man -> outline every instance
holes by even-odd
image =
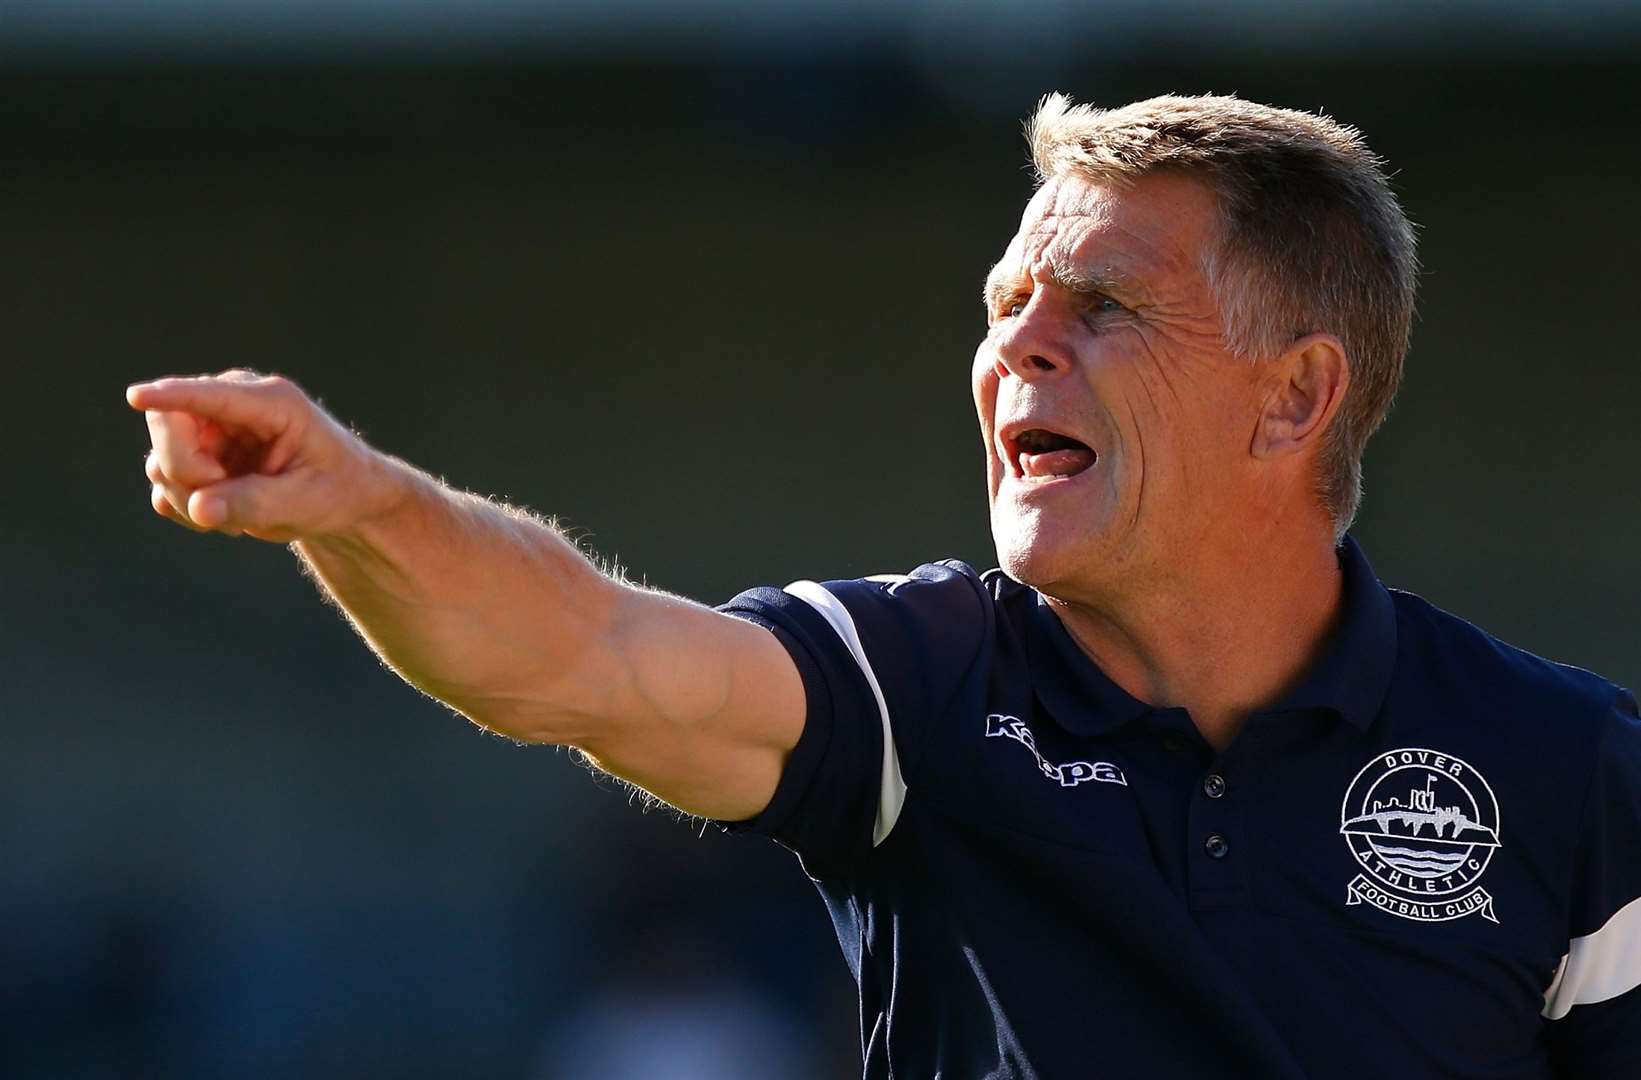
[[[361,442],[283,379],[244,372],[138,384],[128,397],[149,418],[154,509],[187,527],[289,542],[373,647],[409,681],[487,727],[522,740],[567,744],[679,809],[775,837],[797,851],[824,896],[860,991],[867,1076],[1636,1077],[1641,1071],[1641,736],[1634,697],[1598,677],[1528,656],[1410,595],[1386,591],[1346,532],[1360,501],[1360,457],[1399,384],[1417,276],[1412,231],[1358,133],[1323,118],[1219,97],[1159,98],[1103,113],[1049,97],[1028,131],[1041,185],[985,289],[989,328],[972,369],[1001,572],[936,562],[899,577],[750,590],[716,611],[610,579],[532,515],[453,491]]]

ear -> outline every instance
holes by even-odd
[[[1255,458],[1273,458],[1295,453],[1317,444],[1339,408],[1349,384],[1350,369],[1342,344],[1332,335],[1318,333],[1301,338],[1279,357],[1269,361],[1270,377],[1250,449]]]

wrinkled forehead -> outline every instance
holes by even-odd
[[[993,279],[1037,277],[1053,268],[1072,266],[1157,287],[1181,287],[1201,279],[1208,246],[1216,241],[1217,208],[1212,192],[1201,182],[1173,174],[1148,174],[1123,188],[1070,175],[1053,178],[1035,193],[1022,214],[1020,226],[993,272]]]

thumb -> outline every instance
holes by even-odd
[[[188,516],[200,527],[233,532],[251,531],[260,534],[274,532],[288,524],[291,477],[251,474],[226,480],[197,489],[188,499]]]

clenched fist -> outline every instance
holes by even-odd
[[[189,528],[280,542],[337,534],[391,507],[395,492],[390,461],[329,415],[286,378],[235,369],[211,376],[165,378],[133,385],[126,390],[129,405],[145,412],[152,444],[145,465],[155,512]]]

